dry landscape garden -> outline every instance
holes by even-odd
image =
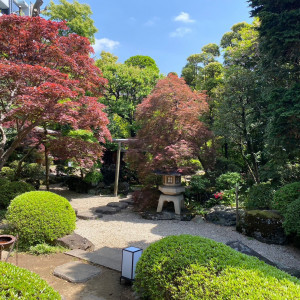
[[[188,57],[181,73],[162,74],[153,58],[137,54],[120,63],[114,54],[102,50],[100,58],[95,59],[93,47],[97,30],[91,17],[92,13],[89,5],[61,0],[57,5],[52,0],[45,10],[40,10],[41,1],[36,1],[31,15],[17,14],[1,14],[0,22],[0,299],[261,299],[300,299],[300,26],[300,2],[295,0],[248,0],[249,10],[254,22],[232,24],[231,30],[225,29],[219,44],[209,43]],[[122,250],[127,247],[144,249],[137,263],[133,282],[119,279],[123,271]]]

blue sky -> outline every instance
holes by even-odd
[[[93,19],[97,28],[95,49],[97,58],[102,50],[108,51],[119,57],[119,62],[123,62],[130,57],[136,55],[148,55],[155,60],[161,72],[166,74],[172,71],[176,72],[180,75],[182,69],[186,63],[186,59],[189,55],[201,52],[201,48],[208,43],[219,43],[223,33],[230,31],[231,26],[239,22],[245,21],[251,23],[248,4],[246,0],[108,0],[104,1],[78,0],[77,2],[89,4],[93,12]]]

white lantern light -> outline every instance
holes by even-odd
[[[133,281],[135,277],[135,273],[136,265],[138,261],[142,254],[143,250],[139,248],[133,247],[129,247],[122,250],[122,273],[120,279],[124,279],[126,280]]]

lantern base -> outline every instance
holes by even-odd
[[[159,201],[157,209],[157,212],[162,212],[162,210],[164,202],[173,202],[174,204],[175,214],[181,215],[181,209],[185,208],[184,207],[184,197],[182,194],[178,195],[167,195],[161,194],[163,195],[160,195]]]
[[[122,279],[124,281],[126,285],[132,285],[134,281],[134,279],[130,279],[126,277],[122,276],[120,276],[120,285],[122,283]]]

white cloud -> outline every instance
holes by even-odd
[[[170,37],[184,37],[184,36],[192,31],[190,28],[184,27],[180,27],[178,28],[173,32],[170,33]]]
[[[193,23],[196,21],[192,19],[191,20],[189,14],[185,12],[181,12],[179,15],[174,18],[174,22],[175,21],[186,23]]]
[[[148,20],[148,21],[144,23],[144,26],[150,27],[155,26],[157,22],[159,19],[158,17],[154,17]]]
[[[111,51],[118,47],[120,43],[118,41],[114,41],[107,38],[104,38],[100,39],[95,39],[95,45],[93,45],[93,46],[95,53],[98,53],[102,51],[103,50],[107,50]]]

